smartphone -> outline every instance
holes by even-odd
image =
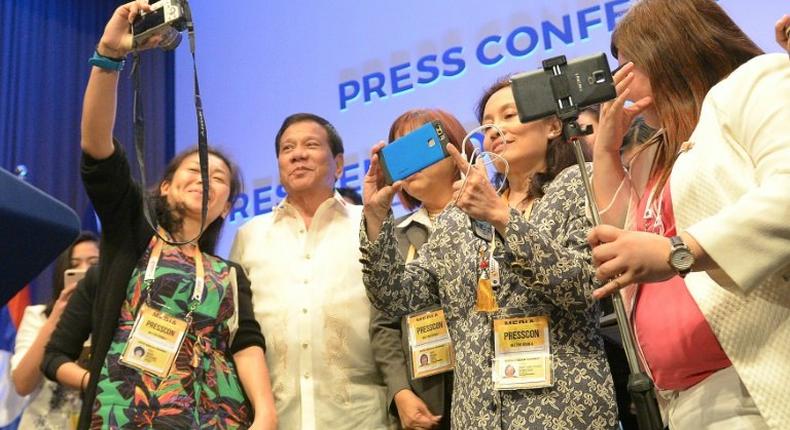
[[[84,278],[87,270],[81,269],[68,269],[64,271],[64,288],[70,285],[75,284]]]
[[[558,76],[554,76],[549,72],[542,69],[516,75],[511,78],[512,88],[520,120],[523,123],[550,116],[557,113],[558,103],[553,94],[551,81],[555,78],[555,84],[566,85],[571,98],[570,102],[580,109],[616,98],[616,92],[611,71],[605,53],[575,59],[560,67],[562,74]],[[545,61],[549,62],[558,58],[557,57]]]
[[[390,184],[408,177],[436,163],[449,156],[446,150],[446,146],[449,140],[440,121],[432,121],[395,140],[379,151],[379,158],[384,174],[386,183]]]

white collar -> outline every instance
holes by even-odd
[[[400,229],[404,229],[408,227],[411,223],[417,223],[426,227],[431,231],[433,227],[433,224],[426,208],[422,207],[417,210],[413,212],[396,225],[396,228]]]
[[[323,210],[333,207],[345,214],[347,213],[347,208],[348,204],[336,190],[333,196],[322,202],[316,210],[316,214],[323,211]],[[288,200],[287,195],[274,209],[274,223],[286,216],[296,216],[298,213],[297,209]]]

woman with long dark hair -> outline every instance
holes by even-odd
[[[16,337],[14,353],[11,362],[11,375],[15,390],[20,396],[30,395],[31,398],[21,417],[20,428],[35,428],[43,430],[72,429],[82,404],[78,386],[68,386],[45,380],[40,370],[46,345],[49,341],[64,310],[77,285],[75,281],[66,284],[64,272],[69,269],[85,271],[99,263],[99,238],[94,233],[85,231],[56,259],[52,280],[52,297],[47,305],[31,305],[26,308]]]

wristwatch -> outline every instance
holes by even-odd
[[[688,246],[685,244],[680,236],[674,236],[670,238],[671,247],[668,264],[682,277],[689,273],[695,261],[695,258]]]

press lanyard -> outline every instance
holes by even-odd
[[[195,270],[195,283],[189,307],[187,316],[190,317],[195,308],[200,304],[205,287],[205,272],[203,264],[202,254],[197,243],[194,250]],[[156,277],[155,273],[161,254],[164,242],[162,239],[157,238],[148,261],[144,277],[144,286],[151,286]],[[145,300],[150,303],[151,294],[150,292]],[[160,229],[160,234],[165,232]]]
[[[415,257],[416,251],[415,245],[411,244],[410,243],[406,258],[405,262],[408,263],[412,261]]]

